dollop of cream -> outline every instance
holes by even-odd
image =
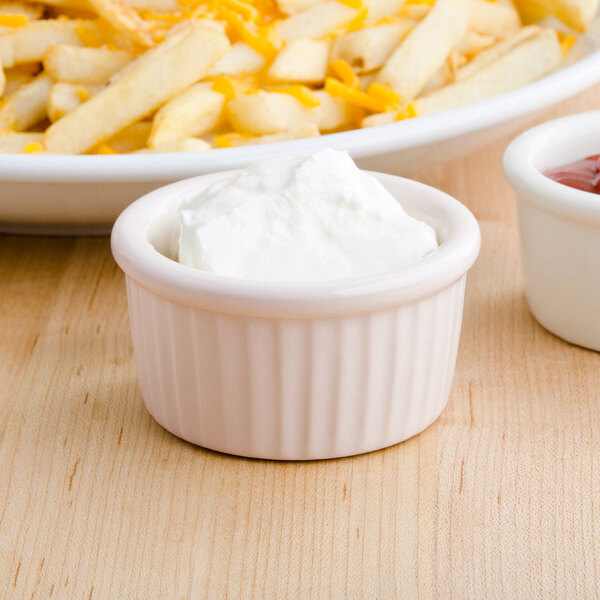
[[[319,282],[378,274],[405,266],[427,255],[438,246],[435,232],[432,227],[407,215],[400,204],[375,177],[360,171],[346,152],[324,150],[307,157],[279,157],[261,161],[211,186],[185,201],[180,208],[179,261],[186,265],[223,276],[271,282]]]

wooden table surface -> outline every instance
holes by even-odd
[[[562,342],[541,328],[527,310],[520,267],[514,198],[499,170],[505,140],[475,155],[428,171],[421,178],[465,201],[481,222],[483,244],[480,258],[469,276],[459,359],[449,405],[436,424],[417,437],[389,449],[343,460],[291,464],[241,459],[206,451],[179,440],[155,424],[145,409],[135,379],[123,277],[110,256],[108,239],[0,237],[0,599],[178,599],[223,598],[358,599],[427,598],[489,600],[598,598],[600,582],[600,355]],[[545,118],[600,107],[600,86],[546,114]]]

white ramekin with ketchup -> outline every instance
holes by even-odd
[[[600,154],[600,110],[557,119],[535,127],[516,138],[508,147],[504,156],[504,172],[509,182],[517,192],[522,259],[528,302],[534,317],[548,330],[569,342],[600,351],[600,196],[597,155]]]

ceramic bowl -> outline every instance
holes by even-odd
[[[515,139],[506,150],[504,158],[504,169],[506,177],[517,193],[522,262],[525,277],[527,298],[531,311],[540,324],[553,333],[569,342],[600,351],[600,195],[574,189],[554,181],[542,174],[547,170],[600,152],[600,110],[553,120],[531,129]]]
[[[225,453],[271,459],[319,459],[352,455],[386,447],[411,437],[429,426],[444,409],[450,392],[460,334],[466,276],[479,251],[480,235],[476,220],[462,204],[438,190],[413,181],[382,174],[374,174],[410,214],[429,223],[436,230],[440,247],[422,260],[399,270],[371,277],[323,283],[264,283],[224,277],[186,267],[171,258],[172,239],[177,235],[177,210],[182,200],[229,173],[219,173],[186,180],[152,192],[129,206],[118,219],[112,233],[112,252],[126,275],[130,319],[140,386],[148,411],[165,429],[190,442]]]

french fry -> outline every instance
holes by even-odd
[[[322,0],[277,0],[277,5],[279,9],[283,14],[288,15],[293,15],[304,11],[319,3]]]
[[[52,83],[51,78],[46,74],[42,73],[36,77],[29,83],[23,86],[6,98],[6,101],[0,109],[0,129],[8,130],[23,131],[42,120],[46,115],[46,107]]]
[[[127,5],[137,10],[148,10],[154,12],[172,12],[181,9],[181,5],[175,0],[126,0]],[[65,9],[87,13],[94,12],[93,8],[88,0],[33,0],[31,1],[42,5],[59,9]],[[22,0],[29,4],[30,0]]]
[[[522,23],[525,25],[535,24],[545,19],[551,15],[549,11],[541,2],[529,1],[520,3],[515,2],[515,7],[518,11]]]
[[[302,38],[288,42],[282,50],[278,53],[269,70],[268,77],[271,81],[309,83],[319,83],[324,81],[326,75],[330,48],[329,41]]]
[[[356,15],[358,11],[334,0],[326,0],[277,23],[277,33],[281,39],[287,41],[302,38],[320,39],[352,20]]]
[[[530,26],[521,28],[516,32],[505,39],[482,49],[483,44],[494,39],[489,36],[482,36],[473,32],[468,32],[459,45],[457,49],[472,50],[473,45],[481,48],[472,60],[465,65],[466,59],[463,54],[453,51],[443,66],[428,83],[421,93],[422,97],[428,95],[439,89],[456,81],[462,81],[491,63],[527,38],[534,36],[542,29],[538,26]]]
[[[81,104],[81,100],[77,92],[77,85],[68,83],[54,83],[51,88],[48,98],[46,110],[48,118],[52,122],[56,121],[79,106]]]
[[[3,68],[1,64],[0,65],[0,98],[3,95],[6,87],[7,79]]]
[[[105,142],[106,144],[116,152],[121,153],[130,153],[145,147],[152,128],[152,123],[147,121],[143,121],[130,125]]]
[[[96,48],[61,45],[50,46],[43,56],[44,70],[55,80],[61,82],[87,84],[105,84],[111,76],[134,58],[133,54],[124,50],[101,47]]]
[[[137,10],[146,10],[158,13],[167,13],[181,10],[181,5],[175,0],[126,0],[126,4]]]
[[[163,152],[167,153],[174,152],[194,152],[210,150],[212,146],[207,142],[197,138],[189,137],[177,139],[152,148],[143,149],[138,151],[143,153],[150,152]]]
[[[515,0],[515,5],[517,9],[522,15],[524,20],[528,22],[531,18],[538,19],[551,14],[569,26],[581,32],[584,32],[598,12],[598,0]]]
[[[26,84],[33,82],[34,75],[24,72],[20,69],[4,69],[4,75],[6,78],[6,84],[4,88],[4,95],[8,96]]]
[[[465,79],[452,84],[418,100],[419,114],[429,114],[458,107],[501,94],[529,83],[547,74],[559,64],[562,58],[561,48],[555,31],[551,29],[541,29],[537,34],[526,39],[495,60]]]
[[[89,10],[90,6],[87,0],[32,0],[32,2],[43,5],[47,7],[52,7],[72,9],[79,10]],[[28,3],[31,0],[23,0]]]
[[[148,23],[141,18],[136,11],[122,0],[87,0],[91,6],[97,13],[101,17],[113,26],[118,31],[136,43],[148,48],[153,45],[153,40],[150,32]]]
[[[44,12],[44,5],[32,2],[22,2],[18,0],[2,0],[0,3],[0,15],[17,15],[24,16],[29,21],[33,21],[41,18]]]
[[[239,41],[230,47],[228,51],[209,71],[209,76],[227,75],[232,76],[257,73],[264,67],[266,61],[264,57],[255,50],[243,42]]]
[[[3,70],[5,80],[4,95],[8,96],[15,92],[24,85],[29,83],[33,80],[34,76],[28,73],[24,72],[20,69],[16,68],[17,69],[9,69]]]
[[[77,153],[84,152],[100,142],[110,137],[130,124],[149,114],[171,98],[202,78],[216,61],[224,55],[229,46],[228,38],[216,31],[190,22],[185,28],[176,30],[171,39],[167,38],[160,46],[147,52],[127,67],[127,74],[110,84],[95,96],[49,127],[45,135],[45,145],[48,151],[60,153]]]
[[[359,75],[360,88],[364,90],[368,88],[368,87],[375,79],[377,75],[377,72],[371,72],[373,73],[368,73]]]
[[[475,31],[469,31],[461,41],[457,47],[458,52],[465,56],[473,56],[490,47],[497,41],[493,36],[476,33]]]
[[[363,5],[368,8],[368,12],[366,20],[367,25],[373,24],[385,17],[397,16],[403,7],[406,0],[364,0]]]
[[[459,43],[466,33],[469,21],[468,0],[437,0],[434,6],[422,22],[415,27],[388,59],[376,78],[377,82],[409,98],[415,98],[443,64],[451,52]]]
[[[51,122],[55,122],[76,108],[85,101],[97,93],[101,88],[101,86],[83,86],[76,84],[60,82],[52,85],[48,98],[46,111],[48,117]]]
[[[452,83],[456,80],[457,72],[466,64],[468,59],[462,54],[456,50],[453,50],[448,57],[441,69],[430,79],[420,95],[426,95],[442,87]]]
[[[334,41],[332,51],[332,60],[341,59],[346,61],[357,73],[366,73],[380,68],[386,61],[405,36],[414,28],[417,22],[410,20],[403,20],[396,22],[368,27],[340,36]]]
[[[393,111],[382,113],[377,113],[369,115],[362,120],[361,127],[365,128],[393,123],[397,120],[397,113]]]
[[[455,80],[457,71],[467,63],[468,61],[466,57],[455,49],[450,54],[446,62],[447,65],[450,72],[450,80],[453,81]]]
[[[31,144],[41,144],[43,136],[43,133],[25,132],[10,132],[6,133],[0,133],[0,152],[13,153],[22,153],[26,147]]]
[[[450,56],[444,64],[428,82],[421,92],[422,97],[444,86],[454,82],[456,77],[456,73],[452,71],[450,63]]]
[[[305,118],[305,108],[297,99],[290,95],[263,91],[256,92],[258,93],[238,96],[229,101],[226,107],[227,116],[234,129],[245,133],[262,135],[278,133],[292,128],[299,123],[303,122]]]
[[[466,65],[457,71],[454,78],[457,82],[468,78],[477,72],[483,69],[516,46],[529,39],[538,35],[542,30],[539,26],[534,25],[521,28],[512,35],[492,46],[482,51],[476,56]]]
[[[417,21],[421,21],[430,11],[432,5],[425,3],[419,4],[405,4],[398,14],[399,17],[403,18]]]
[[[308,123],[299,127],[277,133],[260,136],[251,136],[233,135],[227,138],[227,147],[235,147],[259,144],[275,143],[292,140],[319,136],[319,130],[315,123]]]
[[[0,62],[6,69],[18,64],[41,61],[46,51],[50,46],[58,44],[67,44],[81,47],[82,43],[77,31],[81,27],[87,27],[93,30],[97,27],[96,21],[76,20],[42,20],[32,22],[25,26],[0,34]]]
[[[315,107],[306,107],[296,98],[290,95],[263,91],[253,94],[239,96],[230,101],[226,107],[228,118],[234,128],[245,133],[263,135],[274,134],[293,129],[302,124],[313,123],[321,130],[327,131],[341,127],[350,122],[350,112],[346,102],[333,97],[327,92],[323,90],[313,92],[319,101],[319,105]]]
[[[470,28],[479,34],[492,36],[496,38],[504,38],[518,30],[521,25],[519,14],[511,2],[490,2],[486,0],[469,0],[470,24]]]
[[[192,22],[184,21],[174,26],[170,31],[162,43],[152,49],[152,52],[145,52],[137,57],[136,60],[130,62],[114,74],[110,79],[111,84],[129,75],[130,71],[135,71],[157,60],[160,55],[168,52],[173,47],[180,43],[183,38],[189,33],[192,27],[196,28],[204,25],[206,21],[203,19]],[[217,26],[215,30],[224,35],[224,28]]]
[[[87,18],[87,20],[92,22],[92,26],[83,24],[75,29],[83,46],[92,47],[108,46],[112,48],[118,48],[138,53],[143,49],[140,44],[133,41],[128,37],[122,34],[109,23],[92,12],[93,19]],[[74,9],[70,12],[83,14],[90,13],[78,11]],[[73,16],[72,19],[78,19],[82,20],[86,17],[81,16],[79,17]],[[60,9],[60,17],[66,9]]]
[[[79,106],[82,102],[77,90],[77,85],[68,83],[56,83],[52,85],[47,102],[47,116],[52,123],[56,121]]]
[[[319,105],[313,108],[307,109],[305,119],[309,123],[315,123],[320,130],[325,132],[330,131],[346,126],[351,122],[352,116],[348,103],[343,100],[334,97],[324,90],[318,90],[313,93],[319,100]]]
[[[44,5],[45,9],[44,18],[49,19],[61,18],[78,19],[97,19],[97,16],[91,7],[82,9],[78,8],[71,8],[66,6],[62,7],[50,5]]]
[[[218,32],[224,34],[226,33],[226,29],[224,23],[220,21],[216,21],[208,18],[201,18],[193,20],[196,25],[201,25],[213,29]],[[170,30],[170,34],[171,33],[178,28],[187,26],[185,21],[179,23]]]
[[[158,110],[153,120],[152,130],[148,140],[149,147],[153,148],[162,146],[173,141],[187,137],[199,136],[211,131],[221,124],[223,117],[223,110],[225,99],[223,95],[212,90],[212,83],[204,83],[196,84],[173,98]]]

